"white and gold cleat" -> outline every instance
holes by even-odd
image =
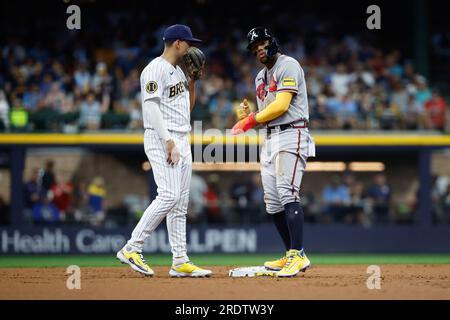
[[[128,264],[132,269],[133,270],[139,273],[143,274],[147,276],[152,276],[154,275],[154,271],[148,265],[145,261],[141,252],[135,251],[131,251],[129,252],[124,249],[122,249],[118,252],[117,252],[116,256],[119,261],[124,264]]]
[[[212,271],[210,270],[203,269],[194,265],[193,263],[189,261],[176,266],[172,264],[171,270],[170,268],[169,275],[172,277],[191,277],[195,278],[202,277],[209,277],[212,275]]]
[[[298,250],[291,249],[288,253],[287,257],[288,259],[285,265],[281,270],[277,272],[277,277],[292,277],[296,276],[300,272],[305,272],[309,268],[311,264],[309,260],[304,253]]]

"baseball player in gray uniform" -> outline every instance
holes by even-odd
[[[255,81],[258,111],[250,113],[245,100],[241,105],[241,111],[240,121],[236,123],[232,130],[232,134],[240,134],[260,124],[267,128],[267,135],[260,154],[262,182],[267,213],[273,216],[275,225],[282,239],[286,249],[286,255],[277,260],[264,262],[265,267],[272,270],[277,270],[277,277],[290,277],[294,276],[310,267],[310,262],[303,249],[303,226],[304,216],[299,195],[301,183],[308,157],[315,156],[315,145],[308,128],[309,111],[304,73],[298,61],[291,57],[282,54],[276,40],[266,28],[258,27],[251,30],[247,35],[248,47],[257,60],[266,66],[258,73]]]
[[[187,256],[186,235],[186,216],[189,198],[189,191],[192,168],[192,158],[188,135],[191,129],[190,122],[190,114],[195,102],[195,80],[191,77],[188,81],[182,69],[178,65],[192,44],[201,41],[193,37],[190,28],[184,25],[174,25],[167,28],[164,33],[164,51],[162,55],[152,60],[144,69],[141,74],[141,93],[144,124],[145,129],[144,140],[144,148],[153,170],[155,181],[158,187],[158,194],[144,213],[126,245],[117,253],[117,257],[121,262],[129,265],[133,270],[148,276],[153,276],[154,272],[144,259],[142,253],[144,242],[165,218],[173,257],[172,266],[168,274],[173,277],[207,277],[213,273],[209,270],[203,269],[193,264]]]

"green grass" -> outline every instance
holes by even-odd
[[[450,264],[450,254],[309,254],[308,256],[314,265],[334,265],[357,264],[367,265],[370,264]],[[81,267],[117,267],[122,265],[111,255],[76,255],[54,256],[33,255],[11,256],[0,256],[0,268],[55,267],[66,267],[70,265],[77,265]],[[277,254],[221,254],[199,255],[192,254],[190,257],[196,264],[212,266],[240,266],[261,265],[264,261],[277,258]],[[149,254],[145,256],[152,266],[168,266],[171,262],[171,258],[170,254]]]

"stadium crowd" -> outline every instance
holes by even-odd
[[[149,61],[162,52],[161,35],[163,26],[151,35],[153,40],[137,42],[133,45],[124,40],[125,36],[119,32],[109,47],[92,47],[78,42],[72,52],[45,49],[37,45],[29,47],[12,40],[2,47],[0,53],[0,129],[14,131],[49,131],[76,132],[84,130],[142,130],[142,121],[140,95],[140,72]],[[415,72],[412,62],[402,57],[399,50],[384,51],[373,45],[364,37],[348,34],[339,38],[320,34],[307,41],[303,35],[299,34],[281,42],[283,52],[298,59],[305,71],[310,109],[310,125],[312,129],[406,130],[429,129],[444,131],[449,129],[448,105],[439,92],[431,87],[426,78]],[[200,46],[207,56],[207,66],[203,77],[198,83],[197,105],[192,114],[192,120],[202,121],[203,128],[230,128],[235,120],[235,109],[243,98],[255,101],[254,77],[260,67],[245,49],[245,34],[243,30],[235,29],[224,38],[202,33],[206,42]]]
[[[106,195],[105,183],[103,178],[99,176],[94,177],[90,183],[82,182],[75,184],[71,179],[70,175],[65,172],[55,172],[54,167],[54,161],[48,160],[43,168],[34,168],[24,184],[24,216],[25,220],[28,224],[43,225],[51,225],[63,223],[70,224],[76,223],[81,224],[88,224],[94,226],[98,226],[103,224],[105,217],[104,199]]]
[[[105,200],[108,196],[103,177],[93,177],[91,181],[72,181],[68,172],[55,172],[53,161],[49,160],[43,168],[34,168],[25,182],[24,188],[25,220],[28,224],[45,225],[73,224],[112,227],[136,224],[148,204],[148,199],[127,195],[119,206],[105,207]],[[415,213],[418,208],[417,198],[418,186],[413,184],[411,190],[403,197],[393,201],[393,186],[387,180],[387,176],[383,173],[372,174],[372,181],[364,181],[351,172],[331,175],[319,192],[303,189],[301,199],[305,212],[305,221],[312,224],[341,224],[370,226],[392,224],[410,224],[414,222]],[[201,174],[194,172],[192,177],[188,215],[189,222],[193,224],[256,224],[269,221],[270,217],[265,212],[260,173],[238,173],[224,177],[217,173]],[[449,199],[450,185],[446,177],[435,177],[433,185],[433,214],[436,223],[450,223]],[[226,179],[227,186],[222,185]]]
[[[20,25],[4,32],[9,36],[0,35],[0,132],[75,132],[104,130],[141,131],[140,73],[147,63],[162,52],[162,31],[169,25],[178,22],[190,24],[195,35],[205,41],[200,46],[207,56],[206,71],[197,85],[197,103],[191,115],[192,121],[202,121],[202,128],[230,129],[235,120],[235,110],[243,97],[255,103],[254,79],[260,67],[246,49],[247,24],[253,25],[254,17],[240,19],[202,14],[211,19],[200,19],[193,16],[199,8],[186,4],[193,12],[183,12],[183,19],[152,16],[151,10],[112,8],[120,3],[111,1],[108,7],[97,7],[101,14],[89,16],[89,12],[83,12],[83,32],[54,31],[28,27],[20,31]],[[434,130],[450,133],[450,114],[446,100],[427,78],[417,72],[409,56],[402,56],[402,49],[382,48],[376,36],[340,30],[334,22],[306,13],[287,25],[286,13],[272,18],[269,26],[279,40],[283,53],[298,59],[305,72],[310,110],[310,129],[317,130]],[[311,223],[339,223],[367,225],[385,223],[411,223],[417,208],[416,195],[392,205],[392,188],[384,175],[374,175],[372,184],[364,184],[351,175],[331,176],[320,193],[304,192],[305,220]],[[108,195],[101,177],[75,184],[67,175],[53,172],[52,163],[43,168],[36,168],[25,184],[26,217],[31,224],[68,223],[102,225],[114,222],[115,217],[123,217],[123,209],[105,208],[104,200]],[[259,222],[269,218],[264,212],[259,174],[241,179],[244,175],[234,177],[230,189],[219,186],[220,177],[215,174],[204,177],[193,173],[189,217],[192,223],[226,223]],[[438,221],[449,221],[450,187],[438,179],[433,188],[434,211]],[[115,221],[119,224],[134,224],[148,202],[142,201],[144,205],[128,211],[130,219]],[[248,5],[258,18],[271,13],[270,5]],[[441,39],[434,39],[434,45],[441,49]],[[0,198],[0,210],[7,203]],[[226,10],[234,8],[225,4]]]

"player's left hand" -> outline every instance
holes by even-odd
[[[256,116],[257,112],[253,112],[245,118],[239,121],[235,124],[231,130],[231,134],[236,135],[243,133],[259,124],[256,120]]]

